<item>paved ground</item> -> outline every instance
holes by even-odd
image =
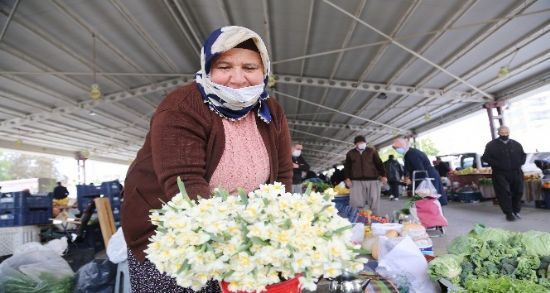
[[[443,212],[449,223],[444,237],[436,238],[432,238],[434,245],[434,250],[436,255],[445,254],[448,246],[455,237],[462,235],[470,231],[473,225],[480,223],[490,227],[501,228],[516,231],[522,231],[535,230],[539,231],[550,232],[550,209],[535,209],[533,204],[525,204],[521,212],[522,219],[514,222],[510,222],[506,221],[504,215],[501,211],[499,206],[493,205],[492,200],[478,203],[464,203],[450,202],[448,206],[443,207]],[[381,215],[390,214],[394,210],[403,208],[406,200],[395,201],[391,201],[385,196],[381,201]]]

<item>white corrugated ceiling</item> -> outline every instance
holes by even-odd
[[[340,161],[354,135],[364,134],[373,145],[381,146],[397,135],[422,132],[482,108],[483,103],[508,98],[547,83],[550,72],[550,1],[484,0],[262,0],[165,0],[161,1],[107,0],[51,0],[0,1],[0,26],[5,30],[0,43],[0,147],[67,155],[80,151],[88,151],[91,158],[116,162],[130,162],[143,142],[151,115],[164,95],[175,87],[190,82],[199,65],[199,51],[202,41],[215,28],[229,24],[249,27],[263,36],[271,53],[276,84],[271,92],[285,108],[294,141],[304,142],[306,159],[319,169]],[[92,82],[92,32],[96,37],[97,80],[105,96],[95,103],[87,96]],[[508,65],[509,73],[503,77],[496,77],[500,67]]]

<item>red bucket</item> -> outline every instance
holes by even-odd
[[[262,293],[301,293],[299,278],[297,275],[296,277],[276,284],[268,285]],[[222,292],[227,293],[250,293],[245,291],[232,291],[228,289],[229,283],[222,281],[221,286]]]

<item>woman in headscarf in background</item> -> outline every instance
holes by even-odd
[[[440,176],[438,172],[431,164],[429,159],[425,153],[415,148],[410,148],[408,140],[401,138],[396,138],[391,146],[400,154],[404,156],[404,170],[407,178],[410,180],[414,171],[427,171],[425,172],[420,172],[415,177],[416,181],[415,184],[416,186],[427,176],[434,179],[432,183],[440,195],[439,199],[440,205],[448,205],[447,196],[442,184]]]
[[[282,107],[268,95],[266,88],[270,69],[270,62],[266,46],[258,34],[244,27],[230,26],[215,30],[204,43],[201,52],[201,68],[192,84],[176,89],[161,102],[151,120],[151,127],[143,145],[129,169],[125,183],[124,201],[122,209],[122,227],[128,247],[128,262],[133,292],[194,292],[190,289],[177,286],[175,280],[159,272],[146,257],[144,252],[155,229],[149,220],[149,210],[161,208],[161,201],[168,202],[179,191],[175,180],[180,176],[190,197],[194,199],[198,196],[209,197],[214,188],[221,187],[233,194],[237,194],[237,188],[242,188],[247,192],[254,190],[261,184],[277,181],[284,183],[288,192],[291,188],[292,170],[290,133]],[[199,292],[220,292],[217,282],[211,281]]]

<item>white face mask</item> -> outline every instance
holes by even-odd
[[[234,107],[243,108],[251,106],[255,104],[264,90],[264,82],[257,85],[236,89],[228,87],[218,84],[212,82],[217,95],[224,99],[226,103]]]
[[[292,152],[292,156],[297,157],[299,157],[301,154],[301,150],[293,150]]]
[[[364,143],[359,143],[357,144],[357,148],[360,150],[365,150],[367,146],[367,144],[363,142]]]

